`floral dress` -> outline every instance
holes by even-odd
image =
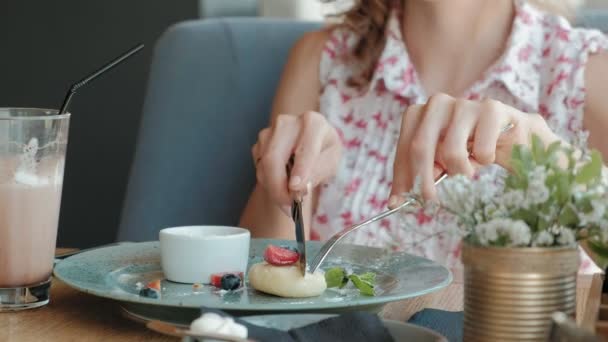
[[[343,59],[356,42],[355,34],[345,29],[334,29],[323,49],[320,65],[320,78],[323,86],[320,101],[320,111],[338,131],[344,146],[343,158],[337,175],[321,187],[318,202],[311,223],[311,239],[325,240],[341,230],[385,210],[391,186],[393,162],[400,129],[401,115],[409,105],[425,103],[428,99],[409,56],[400,31],[400,10],[396,8],[391,12],[386,31],[386,44],[378,62],[369,86],[364,92],[348,85],[347,81],[355,69]],[[555,132],[567,141],[572,141],[581,129],[585,97],[584,69],[588,56],[608,48],[608,38],[599,31],[571,27],[567,19],[540,11],[524,1],[516,0],[516,14],[504,53],[463,96],[471,100],[494,99],[529,113],[540,113]],[[435,234],[444,228],[432,218],[421,212],[412,217],[417,223],[415,229],[404,229],[403,218],[396,214],[349,236],[351,243],[400,249],[444,263],[452,267],[459,265],[460,238],[452,234]],[[494,164],[483,171],[498,176],[503,170]],[[595,267],[585,255],[582,268]]]

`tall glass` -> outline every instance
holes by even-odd
[[[17,310],[37,307],[47,304],[49,300],[50,280],[53,266],[62,189],[70,114],[58,115],[56,110],[28,108],[0,108],[0,311]]]

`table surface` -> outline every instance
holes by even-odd
[[[123,317],[116,303],[110,300],[96,297],[76,291],[58,280],[54,280],[51,291],[51,301],[49,305],[36,309],[18,312],[0,313],[0,341],[36,341],[40,340],[49,341],[178,341],[179,339],[158,334],[149,330],[142,325],[131,321]],[[435,308],[452,311],[462,310],[463,302],[463,285],[461,279],[456,279],[453,283],[446,288],[437,292],[413,299],[388,304],[382,312],[382,316],[389,319],[405,321],[413,314],[425,308]],[[597,285],[579,288],[577,292],[577,316],[581,319],[587,319],[584,325],[593,326],[594,322],[592,317],[597,316],[597,311],[593,314],[584,313],[587,308],[594,306],[586,304],[593,298],[599,298],[601,293],[595,293],[600,289]]]

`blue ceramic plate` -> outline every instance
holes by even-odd
[[[341,290],[328,289],[322,296],[310,298],[282,298],[264,294],[247,287],[232,293],[225,293],[210,286],[194,289],[192,285],[174,283],[166,280],[162,281],[162,295],[160,299],[140,297],[138,285],[163,277],[160,262],[160,250],[158,242],[144,242],[120,245],[93,250],[72,256],[58,263],[54,271],[55,277],[76,289],[95,295],[121,301],[124,309],[130,313],[177,323],[188,322],[199,315],[199,308],[203,306],[225,310],[235,315],[248,315],[262,313],[306,312],[327,313],[337,313],[352,310],[379,311],[386,303],[423,295],[443,288],[451,282],[452,276],[448,269],[430,260],[403,253],[387,253],[384,249],[346,244],[337,246],[321,268],[326,269],[337,265],[356,273],[371,271],[377,273],[376,297],[360,295],[357,289],[347,287]],[[250,263],[260,262],[266,244],[294,245],[294,241],[252,239],[250,251]],[[322,244],[310,241],[307,245],[307,255],[314,256]]]

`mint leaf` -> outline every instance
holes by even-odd
[[[375,284],[376,278],[376,274],[372,272],[369,272],[359,275],[359,278],[363,281],[368,283],[372,285],[372,288]]]
[[[373,296],[375,295],[373,285],[365,281],[361,280],[361,279],[358,275],[354,274],[353,274],[348,277],[351,281],[352,281],[354,286],[358,288],[361,294],[368,296]]]
[[[325,272],[325,277],[326,283],[328,288],[337,287],[341,288],[348,282],[348,278],[346,276],[346,271],[342,268],[336,267],[332,268]]]

